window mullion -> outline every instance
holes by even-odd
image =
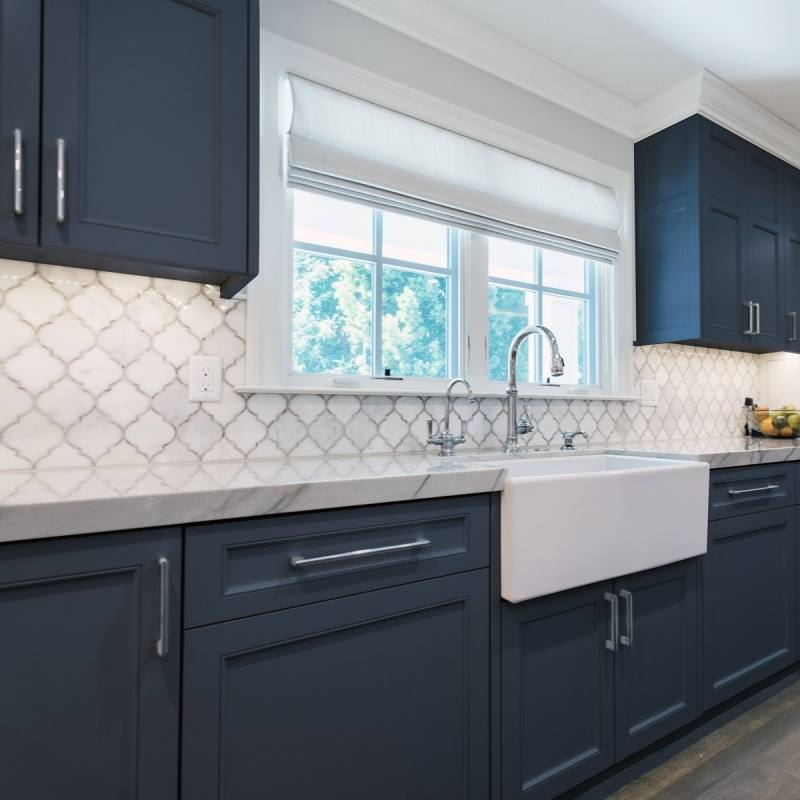
[[[462,286],[462,293],[464,300],[464,373],[477,385],[485,385],[489,382],[488,361],[489,290],[489,260],[488,237],[473,232],[464,231],[460,233],[460,255]]]
[[[373,237],[375,256],[373,279],[373,377],[382,376],[384,372],[382,348],[383,264],[383,216],[380,210],[374,209],[373,214]]]

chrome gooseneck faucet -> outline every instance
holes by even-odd
[[[445,397],[444,430],[433,435],[433,419],[428,419],[427,424],[428,437],[427,443],[441,446],[439,456],[453,456],[455,445],[465,442],[465,426],[462,419],[461,426],[461,431],[458,435],[451,432],[450,427],[450,418],[454,401],[452,394],[453,389],[460,383],[464,385],[467,390],[467,402],[471,404],[476,402],[471,385],[466,378],[456,378],[450,382],[447,388]]]
[[[542,325],[530,325],[517,333],[510,345],[508,359],[508,386],[506,391],[508,398],[508,418],[507,437],[504,449],[505,453],[516,453],[520,452],[519,436],[533,431],[533,425],[529,417],[525,419],[519,419],[517,409],[518,394],[517,381],[517,361],[518,351],[523,341],[530,336],[535,334],[547,338],[551,349],[551,359],[550,372],[553,377],[563,376],[564,366],[564,361],[560,353],[556,337],[550,329]]]

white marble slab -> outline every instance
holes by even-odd
[[[167,466],[117,467],[0,472],[0,542],[191,523],[201,521],[497,491],[501,486],[503,469],[481,461],[448,460],[421,454],[271,461],[227,462]]]
[[[616,449],[608,448],[607,453],[633,453],[640,455],[693,459],[707,462],[712,469],[800,460],[800,440],[735,437],[720,439],[700,439],[678,442],[626,444],[623,448]]]
[[[415,454],[252,461],[234,461],[196,464],[54,469],[0,472],[0,542],[132,529],[271,514],[498,491],[503,487],[504,469],[491,462],[499,453],[472,451],[450,460],[431,454]],[[800,459],[800,445],[792,441],[731,438],[667,443],[626,444],[623,448],[591,448],[592,452],[626,453],[707,461],[713,469]],[[529,452],[522,457],[553,457],[561,454],[557,451]]]

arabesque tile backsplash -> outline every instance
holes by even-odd
[[[234,387],[245,383],[245,301],[226,301],[202,285],[0,260],[0,469],[198,461],[424,450],[426,418],[442,418],[442,398],[384,396],[237,394]],[[741,406],[744,395],[757,395],[759,363],[755,355],[670,345],[635,348],[635,364],[640,377],[656,379],[662,388],[659,407],[643,407],[633,401],[535,400],[530,407],[539,429],[525,440],[532,446],[558,442],[560,429],[584,429],[594,444],[646,441],[674,441],[701,437],[737,435],[741,429]],[[456,410],[467,422],[468,443],[461,448],[499,448],[505,435],[504,400],[484,397],[475,407],[459,401]],[[222,403],[188,402],[188,358],[196,353],[222,356],[225,376]]]

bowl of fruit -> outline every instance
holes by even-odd
[[[748,413],[749,423],[752,429],[766,437],[775,438],[785,438],[800,437],[800,412],[792,404],[779,409],[768,409],[759,407]]]

